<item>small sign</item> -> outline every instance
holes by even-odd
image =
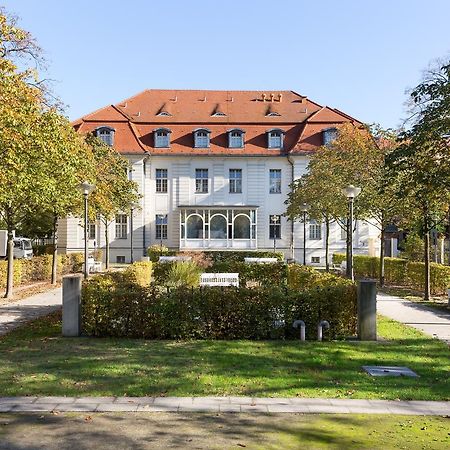
[[[239,273],[202,273],[200,280],[200,286],[234,286],[239,287]]]
[[[259,258],[251,257],[247,257],[245,258],[244,259],[245,263],[265,264],[270,263],[277,263],[279,259],[275,258]]]
[[[394,376],[401,377],[399,376],[415,377],[419,377],[416,373],[407,367],[389,366],[361,366],[365,371],[372,376],[382,376],[380,377],[389,376]]]

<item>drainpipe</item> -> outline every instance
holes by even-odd
[[[147,256],[146,231],[146,201],[145,195],[147,180],[146,181],[147,167],[147,162],[150,158],[151,154],[146,151],[143,160],[143,191],[142,196],[143,194],[142,202],[143,206],[142,211],[142,217],[143,219],[142,224],[143,246],[143,256]]]
[[[290,243],[291,249],[291,257],[294,261],[295,259],[294,237],[294,220],[291,220],[291,245]],[[291,187],[294,181],[294,163],[291,159],[290,155],[288,155],[287,158],[288,161],[291,166]]]

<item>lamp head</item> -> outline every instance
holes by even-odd
[[[310,207],[307,203],[303,203],[300,209],[302,211],[300,212],[307,213],[309,211]]]
[[[84,182],[79,184],[78,187],[78,188],[84,195],[88,195],[94,190],[95,186],[94,184],[90,184],[88,181],[84,181]]]
[[[343,189],[344,196],[345,194],[348,199],[353,199],[357,197],[360,193],[362,188],[356,187],[354,185],[350,185]]]

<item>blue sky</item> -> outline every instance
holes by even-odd
[[[73,2],[62,0],[0,0],[0,4],[21,18],[20,25],[33,33],[45,51],[49,64],[46,77],[56,80],[54,90],[68,106],[66,111],[71,120],[108,104],[116,103],[147,88],[261,90],[294,90],[320,103],[338,108],[367,123],[378,122],[387,127],[397,127],[405,116],[405,89],[419,83],[423,69],[435,58],[448,56],[450,49],[450,0],[399,0],[283,1],[229,0],[220,2],[199,0],[132,1],[114,0],[80,0]]]

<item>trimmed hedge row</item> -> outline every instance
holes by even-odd
[[[124,278],[127,282],[136,284],[142,287],[150,286],[152,279],[152,262],[143,262],[135,262],[127,267],[122,273]]]
[[[282,262],[263,264],[248,264],[242,261],[230,259],[231,260],[218,260],[210,267],[200,270],[209,273],[239,273],[239,278],[240,286],[246,287],[247,282],[252,283],[252,282],[267,286],[281,286],[286,284],[287,279],[288,265]],[[154,263],[154,280],[156,284],[163,286],[170,284],[170,273],[174,264],[180,264],[176,262],[166,262],[162,263]]]
[[[14,260],[14,276],[13,281],[15,285],[25,284],[36,281],[43,281],[50,280],[52,267],[52,255],[48,255],[36,256],[30,259],[18,259]],[[83,263],[83,253],[72,253],[68,254],[58,255],[58,264],[57,268],[58,274],[65,274],[80,271]],[[0,288],[6,287],[7,273],[7,261],[0,261]]]
[[[419,262],[409,261],[404,259],[385,257],[385,280],[388,282],[411,287],[417,289],[423,289],[425,285],[425,279],[424,262]],[[430,289],[433,294],[447,294],[447,288],[450,288],[450,266],[447,266],[435,263],[430,263]],[[356,277],[364,277],[376,279],[379,278],[379,258],[361,255],[354,255],[354,271]],[[338,264],[343,258],[345,261],[345,255],[339,254],[333,254],[333,263]]]
[[[356,292],[355,285],[347,281],[324,287],[318,287],[302,291],[283,288],[260,287],[251,289],[247,288],[178,288],[168,292],[155,286],[143,287],[124,279],[121,274],[113,273],[93,277],[84,283],[82,295],[84,332],[89,335],[157,339],[298,339],[298,331],[292,328],[293,321],[297,319],[304,320],[307,326],[307,335],[309,339],[316,339],[317,325],[320,320],[328,320],[331,327],[327,335],[334,340],[356,334]]]

